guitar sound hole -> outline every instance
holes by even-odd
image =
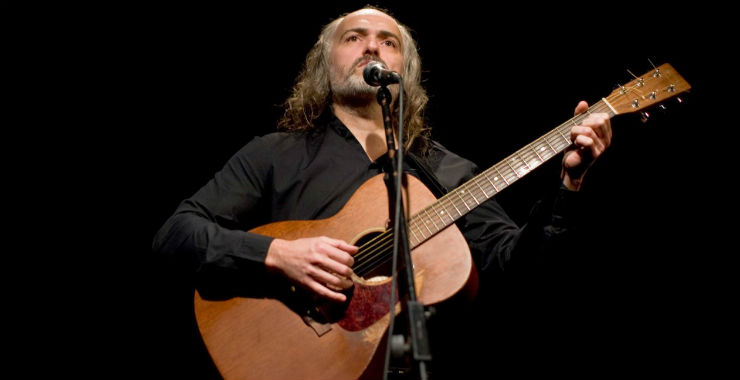
[[[388,234],[382,237],[384,231],[376,231],[365,235],[358,239],[354,244],[361,249],[355,255],[355,262],[353,269],[357,275],[368,281],[381,280],[390,277],[392,272],[392,235]]]

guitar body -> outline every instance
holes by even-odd
[[[282,299],[235,298],[213,301],[204,299],[197,292],[194,301],[198,326],[210,354],[224,378],[294,379],[344,379],[368,377],[381,378],[382,373],[387,329],[390,319],[390,278],[356,280],[348,303],[329,317],[321,314],[322,304],[312,303],[310,297],[293,288],[294,298],[304,298],[298,303],[289,297]],[[323,235],[355,243],[370,234],[385,231],[389,220],[387,190],[381,174],[361,186],[339,212],[331,218],[313,221],[288,221],[269,224],[250,231],[283,239],[293,239]],[[418,300],[427,306],[450,298],[467,286],[473,290],[476,279],[468,244],[454,222],[411,250]],[[407,189],[404,200],[412,215],[438,200],[417,178],[406,175]]]

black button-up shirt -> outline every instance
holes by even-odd
[[[313,131],[300,133],[278,132],[255,138],[238,151],[211,180],[191,197],[183,201],[161,228],[154,240],[153,250],[188,258],[197,272],[205,272],[214,268],[220,271],[248,273],[247,277],[260,277],[265,274],[264,260],[272,238],[244,231],[271,222],[289,220],[306,220],[326,218],[336,214],[363,183],[372,177],[382,173],[382,164],[387,155],[372,163],[361,145],[341,121],[331,115]],[[523,227],[518,227],[493,198],[485,202],[456,222],[469,243],[475,264],[484,274],[491,269],[501,269],[519,250],[530,251],[546,249],[551,242],[567,235],[573,218],[570,204],[577,201],[577,194],[561,188],[553,206],[537,207]],[[423,161],[445,189],[454,189],[478,173],[476,165],[433,142],[431,152]],[[405,160],[407,172],[424,180],[413,160]],[[427,187],[434,188],[427,178]]]

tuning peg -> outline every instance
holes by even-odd
[[[676,102],[680,104],[684,102],[683,101],[681,97],[676,97]]]
[[[666,111],[667,109],[667,107],[663,104],[661,104],[657,107],[662,111]]]
[[[640,120],[644,123],[646,123],[648,120],[650,116],[648,112],[643,111],[639,114],[641,114],[641,118]]]

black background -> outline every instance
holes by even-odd
[[[710,349],[725,334],[715,323],[723,314],[720,286],[727,280],[721,264],[727,252],[719,247],[720,223],[710,212],[731,212],[714,203],[725,196],[715,182],[728,149],[702,149],[705,138],[716,144],[727,135],[712,118],[711,76],[728,47],[719,9],[667,8],[645,4],[627,9],[573,5],[504,6],[472,3],[434,5],[424,2],[378,3],[413,30],[423,62],[423,79],[431,99],[427,114],[434,138],[484,169],[571,117],[578,100],[594,102],[610,94],[614,86],[651,69],[651,64],[671,63],[693,87],[681,105],[671,101],[665,114],[654,109],[646,125],[633,115],[615,117],[613,146],[592,169],[583,190],[589,205],[589,235],[570,257],[551,261],[532,272],[506,274],[486,306],[476,310],[465,328],[453,325],[447,331],[460,332],[467,349],[443,350],[439,361],[456,361],[459,374],[497,374],[500,370],[565,374],[632,374],[639,367],[658,375],[669,369],[704,371],[723,356]],[[78,319],[79,329],[89,330],[94,361],[68,360],[77,373],[98,375],[100,370],[121,374],[182,377],[212,371],[200,361],[204,352],[191,349],[192,317],[171,284],[178,279],[150,249],[152,238],[180,201],[194,193],[250,138],[273,131],[283,102],[322,26],[340,14],[362,7],[365,2],[274,3],[255,6],[181,5],[111,5],[60,12],[57,22],[65,32],[44,37],[62,49],[56,61],[74,68],[75,77],[59,75],[60,84],[76,85],[83,103],[65,109],[64,116],[86,127],[84,149],[67,151],[83,169],[83,177],[93,174],[96,187],[87,188],[91,210],[79,216],[83,225],[101,229],[92,245],[95,259],[82,259],[86,274],[112,287],[80,283],[78,290],[105,301]],[[517,221],[523,221],[535,199],[559,177],[556,162],[540,169],[496,197]],[[449,332],[432,343],[446,346]]]

